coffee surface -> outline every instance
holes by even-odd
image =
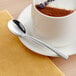
[[[52,7],[47,7],[47,6],[44,8],[43,9],[39,8],[39,5],[36,5],[36,8],[42,13],[46,15],[56,17],[60,17],[68,15],[74,12],[74,10],[69,10],[63,9]]]

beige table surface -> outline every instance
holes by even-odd
[[[21,11],[33,1],[31,0],[0,0],[0,10],[2,10],[6,9],[16,18],[17,18]],[[64,72],[66,76],[76,76],[76,55],[71,56],[67,61],[66,61],[60,58],[49,58],[52,59],[53,62]]]

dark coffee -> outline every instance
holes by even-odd
[[[56,17],[60,17],[68,15],[74,12],[74,10],[69,10],[57,8],[51,7],[47,7],[47,6],[43,8],[43,9],[38,6],[40,5],[36,5],[36,8],[42,13],[46,15]]]

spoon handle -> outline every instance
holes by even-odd
[[[66,58],[67,60],[69,56],[64,54],[60,51],[50,45],[50,46],[46,43],[32,36],[28,35],[26,35],[27,37],[37,42],[38,42],[46,47],[55,53],[59,56],[66,60]]]

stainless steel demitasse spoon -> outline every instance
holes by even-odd
[[[20,37],[28,37],[33,40],[37,43],[39,43],[43,45],[55,53],[59,56],[65,59],[69,59],[67,58],[70,56],[66,55],[55,48],[50,45],[49,45],[46,43],[34,37],[27,34],[26,31],[25,27],[24,26],[20,21],[16,20],[10,20],[8,23],[8,27],[11,32],[16,35]]]

